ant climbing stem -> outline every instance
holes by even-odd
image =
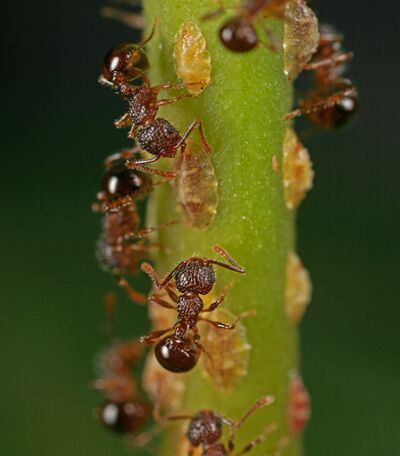
[[[151,265],[147,263],[142,263],[141,269],[150,276],[156,288],[166,290],[169,296],[176,306],[152,294],[148,299],[164,308],[176,310],[178,315],[176,323],[170,327],[151,332],[139,340],[144,344],[156,344],[155,353],[158,362],[167,370],[178,373],[190,370],[196,365],[201,351],[211,358],[205,347],[201,344],[197,326],[198,322],[202,321],[213,326],[218,329],[233,330],[240,319],[255,315],[253,311],[241,313],[233,323],[225,323],[203,318],[202,313],[215,311],[225,298],[224,292],[212,303],[205,310],[203,301],[200,295],[206,295],[213,289],[215,282],[215,276],[214,265],[239,273],[246,272],[222,247],[214,246],[214,251],[223,257],[227,263],[216,260],[194,256],[181,262],[161,281],[157,275]],[[180,295],[171,290],[169,282],[174,278],[176,288]]]
[[[317,49],[311,62],[302,65],[302,69],[314,72],[314,88],[299,103],[299,107],[285,115],[282,120],[289,120],[305,114],[309,121],[319,128],[332,130],[347,125],[358,111],[358,95],[356,87],[350,80],[343,77],[346,69],[345,63],[353,58],[353,52],[343,52],[343,36],[330,26],[321,23],[319,27],[320,36]]]
[[[254,403],[242,416],[239,420],[235,421],[217,412],[210,410],[202,410],[192,415],[188,414],[182,414],[161,416],[160,409],[160,404],[157,399],[153,411],[153,416],[156,421],[163,423],[172,421],[185,420],[189,420],[186,436],[189,442],[190,447],[188,455],[193,455],[195,448],[200,447],[203,455],[224,456],[233,455],[235,448],[235,441],[238,430],[242,427],[249,417],[259,409],[271,405],[274,401],[274,397],[269,395],[261,398]],[[248,453],[267,439],[277,428],[276,424],[272,423],[265,428],[263,432],[240,450],[234,454],[238,456]],[[229,426],[229,434],[227,446],[221,442],[223,425]]]

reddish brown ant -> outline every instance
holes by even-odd
[[[303,69],[314,71],[314,82],[315,88],[306,95],[305,99],[300,102],[299,108],[287,114],[284,118],[285,120],[294,118],[303,114],[316,126],[323,129],[335,129],[347,125],[354,117],[358,110],[358,96],[356,88],[350,80],[342,78],[346,68],[344,64],[354,56],[351,52],[343,52],[342,43],[344,37],[331,26],[322,24],[319,28],[320,36],[318,47],[311,62],[303,65]]]
[[[235,447],[235,439],[237,431],[254,412],[260,408],[270,405],[275,399],[271,396],[265,396],[255,402],[244,414],[238,421],[234,421],[217,412],[210,410],[203,410],[193,415],[175,415],[163,417],[157,416],[158,410],[155,409],[155,418],[161,421],[190,420],[187,431],[186,436],[190,445],[188,456],[194,455],[194,448],[200,448],[202,456],[227,456],[233,454]],[[234,454],[238,456],[249,452],[258,445],[262,443],[276,428],[276,424],[271,424],[261,434],[240,450]],[[227,446],[221,442],[223,424],[229,426],[229,434]]]
[[[119,284],[126,289],[132,300],[142,304],[146,302],[146,298],[134,290],[123,277],[127,273],[136,273],[139,269],[138,262],[149,253],[151,245],[142,238],[161,227],[167,226],[175,222],[155,227],[140,229],[140,219],[137,209],[137,200],[153,190],[153,185],[148,175],[139,171],[125,168],[124,163],[127,157],[131,155],[131,151],[124,151],[108,157],[105,161],[105,171],[102,181],[102,190],[97,196],[99,203],[93,205],[93,209],[104,213],[101,236],[97,244],[97,255],[104,269],[113,274]]]
[[[116,433],[126,435],[132,437],[136,435],[137,431],[141,429],[149,418],[151,413],[151,405],[138,398],[138,394],[136,382],[132,375],[132,368],[140,357],[143,349],[136,339],[122,343],[114,344],[102,354],[100,360],[101,378],[97,379],[94,384],[95,388],[104,392],[106,399],[101,405],[98,410],[98,417],[101,423],[108,429]],[[148,434],[143,434],[134,438],[133,443],[139,443]]]
[[[139,340],[143,343],[150,344],[156,344],[155,355],[159,363],[167,370],[178,373],[189,371],[196,365],[201,352],[207,352],[200,341],[197,325],[198,321],[203,321],[221,329],[233,329],[235,325],[243,315],[237,317],[235,322],[228,324],[203,318],[201,314],[214,311],[226,298],[223,292],[206,310],[200,295],[206,295],[212,290],[215,283],[215,273],[213,264],[242,274],[246,271],[234,261],[225,250],[218,246],[214,246],[213,250],[224,258],[228,263],[195,256],[181,262],[161,281],[148,263],[143,263],[140,268],[148,274],[157,288],[166,290],[171,298],[177,304],[175,306],[155,295],[150,296],[150,300],[166,308],[177,310],[178,316],[177,321],[172,327],[152,332]],[[167,285],[174,278],[176,289],[182,294],[178,295]],[[172,331],[173,333],[159,340],[163,335]]]
[[[222,43],[227,49],[236,52],[248,52],[259,46],[261,42],[258,37],[254,24],[258,19],[268,17],[284,18],[286,4],[288,0],[243,0],[236,15],[224,22],[219,31],[219,36]],[[220,0],[214,0],[220,5],[218,9],[203,16],[203,19],[209,19],[220,15],[225,12],[225,8]],[[271,43],[269,47],[275,52],[277,47],[276,39],[268,28],[264,28],[267,35]]]
[[[140,147],[134,151],[142,149],[152,154],[154,158],[143,160],[128,160],[125,165],[130,169],[138,169],[167,178],[175,178],[175,173],[166,171],[156,170],[144,165],[156,162],[162,157],[173,158],[179,149],[184,152],[186,145],[185,141],[192,131],[197,127],[200,133],[203,147],[207,153],[211,153],[211,148],[206,139],[199,119],[195,119],[182,136],[178,132],[173,125],[163,118],[156,117],[159,108],[184,98],[193,97],[190,93],[166,99],[157,100],[158,93],[163,90],[184,88],[190,85],[197,85],[202,82],[175,84],[163,84],[156,86],[151,86],[148,80],[144,78],[142,85],[135,87],[122,82],[119,86],[119,91],[128,104],[128,112],[115,122],[116,128],[130,127],[129,138],[136,139]]]

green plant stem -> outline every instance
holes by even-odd
[[[212,157],[219,183],[219,205],[214,224],[204,232],[181,224],[159,232],[160,242],[168,248],[168,253],[160,253],[155,259],[155,268],[160,275],[167,273],[181,260],[196,255],[216,257],[210,248],[217,243],[227,250],[247,270],[244,276],[218,269],[216,288],[220,292],[225,284],[234,283],[223,306],[235,314],[248,310],[257,310],[257,315],[243,321],[251,348],[248,373],[232,393],[217,392],[198,366],[187,377],[187,387],[181,411],[192,412],[202,409],[215,409],[232,418],[238,418],[255,400],[268,393],[275,397],[275,404],[258,411],[239,432],[237,449],[250,441],[270,423],[276,422],[279,428],[269,440],[252,451],[252,455],[263,455],[271,453],[279,439],[289,435],[287,420],[288,372],[298,364],[297,330],[289,324],[285,316],[283,303],[287,254],[294,244],[293,219],[285,207],[282,180],[282,144],[286,127],[281,117],[291,108],[291,88],[283,74],[283,54],[262,48],[243,54],[230,52],[221,45],[216,31],[227,15],[203,22],[199,18],[216,7],[213,2],[202,0],[147,0],[144,5],[148,28],[157,17],[156,35],[147,46],[151,63],[150,78],[153,84],[177,81],[173,57],[175,35],[184,21],[190,20],[198,24],[206,38],[212,61],[212,84],[196,98],[181,101],[160,111],[160,115],[168,119],[182,133],[196,117],[202,120],[206,136],[213,149]],[[158,186],[150,203],[151,224],[165,222],[174,217],[176,202],[172,187],[168,185]],[[162,454],[170,456],[174,454],[179,427],[171,425],[166,432]],[[300,443],[291,436],[291,442],[284,454],[290,456],[300,455]],[[278,38],[282,40],[283,28],[281,21],[270,21],[270,26]],[[272,158],[275,154],[280,165],[278,173],[272,170]],[[198,146],[198,133],[193,133],[193,143]],[[225,1],[226,7],[236,3]]]

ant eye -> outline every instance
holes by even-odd
[[[126,434],[134,432],[145,422],[148,412],[147,407],[139,401],[135,401],[124,403],[118,403],[107,401],[101,405],[99,412],[99,418],[103,425],[115,433]]]
[[[158,343],[155,348],[155,356],[162,367],[169,371],[177,373],[181,373],[189,371],[195,367],[200,355],[200,350],[190,341],[185,341],[172,335],[166,337],[159,342]]]
[[[225,23],[221,28],[219,32],[220,38],[225,47],[230,50],[236,52],[246,52],[255,48],[258,42],[258,40],[255,29],[249,21],[242,17],[235,17]]]
[[[122,77],[124,81],[129,81],[142,75],[149,67],[148,59],[142,50],[138,45],[123,43],[112,48],[107,54],[104,59],[104,63],[102,73],[105,79],[113,83],[116,75]]]

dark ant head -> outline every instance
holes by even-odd
[[[200,354],[200,349],[189,339],[184,339],[174,334],[164,338],[160,341],[159,341],[155,347],[155,355],[160,365],[170,372],[181,373],[189,371],[195,367],[198,361]]]
[[[174,277],[175,277],[176,287],[181,293],[189,292],[198,293],[204,295],[208,294],[212,289],[215,283],[215,272],[213,266],[205,259],[194,257],[183,263],[177,270]]]
[[[105,79],[115,85],[130,81],[139,77],[143,76],[144,72],[149,68],[149,63],[146,54],[144,53],[142,45],[124,43],[116,46],[109,51],[105,56],[102,70],[102,74]]]
[[[226,48],[235,52],[246,52],[255,48],[258,44],[258,40],[256,32],[251,22],[247,19],[241,16],[237,16],[225,22],[220,29],[219,32],[220,39]]]
[[[115,433],[124,434],[134,433],[143,425],[147,418],[149,413],[149,408],[143,403],[137,400],[121,403],[109,401],[105,401],[101,406],[98,413],[100,422],[107,428]]]
[[[222,430],[222,420],[218,415],[211,411],[201,411],[192,418],[188,426],[187,437],[191,444],[196,447],[202,444],[212,444],[216,442],[221,438]]]
[[[137,196],[141,194],[152,190],[152,183],[148,175],[137,170],[130,170],[125,167],[122,162],[114,162],[111,166],[105,173],[102,180],[102,190],[106,199],[111,200],[128,196]]]
[[[332,106],[310,113],[306,115],[313,124],[320,128],[332,130],[347,126],[354,119],[358,112],[359,107],[357,91],[355,91],[342,97]],[[341,84],[339,85],[335,84],[333,87],[329,88],[329,92],[340,90],[345,90],[346,86]]]

